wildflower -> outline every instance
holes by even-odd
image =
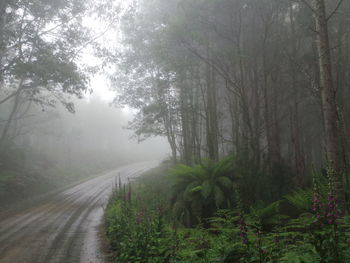
[[[248,243],[247,231],[247,227],[244,221],[243,214],[244,213],[240,213],[240,217],[239,221],[240,227],[240,234],[241,240],[244,245],[247,245]]]
[[[321,211],[323,210],[323,206],[320,199],[320,196],[317,191],[317,187],[315,185],[314,189],[314,193],[312,209],[315,214],[316,218],[316,221],[313,223],[321,223]]]

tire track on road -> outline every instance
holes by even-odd
[[[101,222],[104,209],[110,195],[119,175],[124,184],[128,179],[132,180],[146,170],[155,166],[155,163],[142,163],[138,164],[126,166],[116,170],[112,171],[63,191],[52,196],[45,202],[42,200],[35,206],[13,214],[7,218],[0,220],[0,263],[23,263],[27,262],[40,263],[52,263],[56,262],[69,263],[87,263],[86,261],[97,263],[103,262],[99,254],[98,245],[97,227]],[[83,258],[86,262],[81,262]]]

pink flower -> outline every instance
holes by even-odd
[[[249,241],[248,242],[247,232],[247,228],[245,222],[244,223],[243,213],[240,213],[240,218],[239,222],[240,226],[240,234],[241,240],[243,244],[247,245]]]

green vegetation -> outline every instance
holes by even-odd
[[[128,185],[128,190],[125,186],[118,185],[118,188],[113,197],[106,215],[107,227],[107,233],[110,243],[111,249],[117,253],[118,262],[170,262],[171,258],[175,257],[177,246],[175,241],[177,237],[168,224],[169,220],[168,215],[169,208],[167,200],[170,197],[163,186],[168,185],[167,178],[159,176],[164,171],[160,170],[155,170],[150,173],[151,176],[146,176],[139,180],[137,185]]]
[[[49,191],[63,187],[105,170],[110,167],[110,164],[104,163],[100,166],[95,163],[85,163],[84,166],[76,164],[69,167],[62,165],[55,159],[51,156],[47,156],[30,147],[24,148],[13,144],[8,146],[6,150],[0,152],[0,206],[9,205],[15,201],[19,201],[25,199],[32,198]]]
[[[170,172],[172,191],[172,195],[171,202],[175,216],[180,219],[181,222],[188,226],[192,226],[194,223],[198,223],[198,219],[207,219],[213,216],[216,210],[220,208],[226,208],[230,207],[232,202],[233,180],[231,177],[232,172],[232,161],[230,156],[217,163],[207,160],[201,164],[191,167],[184,165],[179,165],[173,168]]]
[[[106,212],[106,231],[115,262],[225,262],[350,262],[350,217],[343,215],[338,206],[331,177],[315,176],[313,188],[298,189],[271,202],[244,200],[240,198],[250,193],[243,193],[245,181],[239,180],[242,175],[237,160],[230,156],[218,162],[206,162],[192,167],[180,165],[171,168],[164,165],[148,172],[136,181],[123,186],[120,182]],[[271,186],[266,184],[261,186],[267,191]],[[331,169],[326,173],[331,174]]]

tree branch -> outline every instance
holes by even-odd
[[[14,92],[5,98],[1,100],[0,99],[0,104],[4,103],[13,97],[17,95],[16,94],[21,90],[18,90]]]
[[[206,64],[213,68],[219,75],[228,81],[233,88],[239,89],[238,84],[233,80],[232,79],[227,72],[226,72],[213,62],[203,56],[193,48],[190,44],[183,40],[181,40],[182,45],[193,54],[196,56]],[[240,97],[240,93],[237,91],[232,89],[228,89],[237,96]]]
[[[343,0],[339,0],[338,4],[337,5],[333,11],[331,13],[326,19],[327,21],[331,19],[333,15],[337,12],[343,2]]]
[[[19,120],[31,118],[35,117],[35,115],[33,114],[29,114],[31,115],[25,115],[21,117],[14,118],[13,120]],[[0,123],[9,121],[7,120],[0,120]]]

